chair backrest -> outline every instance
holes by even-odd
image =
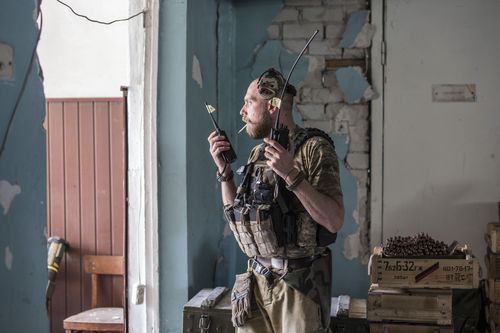
[[[84,255],[84,272],[91,274],[91,307],[94,308],[97,306],[97,293],[98,275],[115,275],[124,276],[125,271],[124,256],[110,256],[98,255],[94,256],[88,255]]]

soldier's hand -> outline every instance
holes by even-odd
[[[267,165],[271,167],[275,173],[284,179],[290,171],[294,167],[293,160],[293,155],[289,151],[284,148],[276,141],[268,138],[264,138],[264,142],[267,144],[265,148],[265,156],[268,160]]]
[[[218,135],[216,131],[215,131],[210,134],[208,138],[209,146],[209,150],[212,157],[220,173],[224,168],[226,162],[222,159],[221,152],[230,150],[230,144],[228,140],[223,136]]]

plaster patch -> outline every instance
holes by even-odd
[[[370,47],[371,43],[371,41],[375,33],[375,26],[369,23],[365,23],[363,27],[360,32],[355,39],[352,46],[354,48],[366,48]]]
[[[14,198],[21,193],[21,189],[20,186],[16,185],[11,185],[8,181],[4,180],[0,180],[0,204],[3,208],[3,214],[6,216],[10,208],[10,206]]]
[[[4,255],[5,260],[5,264],[6,268],[10,271],[12,269],[13,255],[9,247],[10,246],[6,246],[5,249],[5,257]]]
[[[202,87],[203,89],[203,81],[202,77],[201,66],[199,61],[195,54],[194,56],[193,54],[192,67],[192,78],[197,82],[201,89]]]
[[[344,98],[347,103],[350,104],[365,102],[371,100],[375,95],[372,89],[365,76],[364,76],[360,67],[356,66],[357,67],[349,67],[341,68],[337,69],[335,73],[339,86],[344,95]]]
[[[362,33],[364,27],[368,19],[370,11],[366,10],[360,10],[352,13],[349,18],[340,43],[339,43],[338,47],[343,48],[350,48],[354,47],[355,41],[359,34]]]
[[[360,231],[358,227],[358,231],[356,233],[348,235],[344,240],[344,247],[343,254],[346,259],[351,260],[352,260],[359,257],[359,254],[363,251],[362,246],[360,240]]]

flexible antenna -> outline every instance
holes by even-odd
[[[309,39],[299,54],[292,66],[290,72],[289,72],[282,90],[279,101],[278,112],[275,124],[275,128],[278,129],[281,109],[281,102],[283,99],[285,91],[292,73],[293,72],[296,65],[307,48],[316,35],[319,31],[320,30],[315,30],[315,31]]]

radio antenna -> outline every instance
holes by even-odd
[[[292,66],[290,71],[287,76],[285,83],[280,96],[278,106],[278,112],[275,123],[275,128],[278,129],[279,127],[279,121],[281,109],[281,103],[283,99],[286,89],[287,86],[292,73],[293,72],[296,65],[311,42],[320,30],[315,30],[315,31],[309,39],[299,54]]]

